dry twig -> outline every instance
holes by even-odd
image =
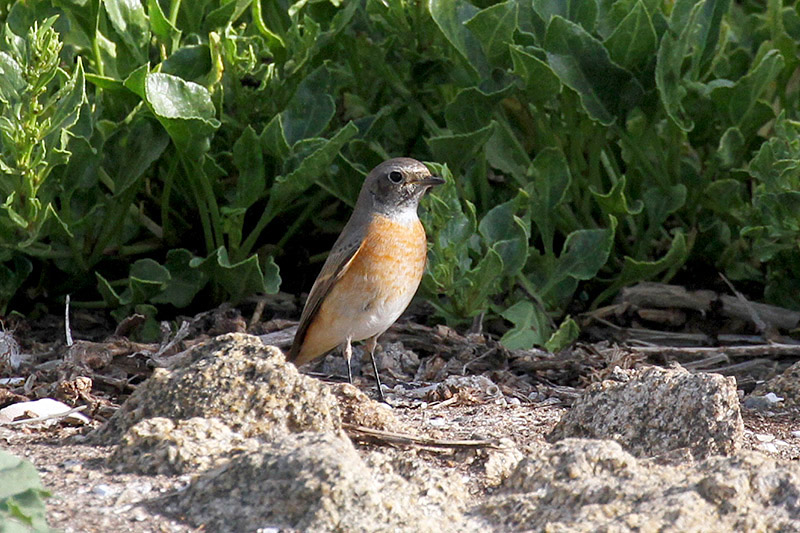
[[[451,440],[437,439],[426,437],[421,437],[408,434],[404,434],[344,423],[342,425],[346,432],[353,438],[370,440],[380,444],[416,446],[438,448],[453,448],[460,449],[483,448],[501,449],[505,448],[496,441],[490,440]]]

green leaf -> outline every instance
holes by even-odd
[[[546,23],[549,23],[553,17],[559,17],[570,21],[582,27],[589,32],[594,31],[598,13],[598,6],[596,0],[533,0],[533,6],[535,10]]]
[[[129,301],[124,301],[121,295],[112,287],[111,283],[104,278],[99,272],[95,272],[95,276],[98,282],[97,288],[106,306],[113,308],[116,308],[122,305],[129,303]]]
[[[182,31],[175,27],[167,18],[164,13],[158,0],[147,0],[147,9],[149,17],[150,27],[152,31],[161,42],[166,44],[179,39]]]
[[[13,262],[13,270],[7,266],[2,262],[0,262],[0,314],[5,314],[8,303],[31,273],[33,269],[32,263],[26,258],[20,255],[14,255]]]
[[[523,47],[512,45],[510,50],[515,72],[523,81],[526,94],[535,104],[541,104],[553,98],[561,92],[561,84],[557,76],[546,62],[527,52]]]
[[[682,103],[687,93],[683,80],[683,67],[684,59],[692,48],[699,27],[697,22],[704,5],[702,1],[692,5],[687,1],[676,3],[672,13],[669,30],[664,35],[658,48],[655,79],[660,98],[668,115],[678,127],[685,131],[691,131],[694,127],[694,122],[687,116]]]
[[[192,262],[195,258],[191,252],[185,249],[173,249],[168,251],[164,268],[169,274],[159,293],[153,296],[150,301],[156,304],[170,304],[178,308],[186,307],[192,302],[194,298],[205,286],[209,280],[208,273],[199,268],[192,266]]]
[[[699,31],[695,34],[698,41],[697,49],[699,53],[696,53],[693,59],[696,63],[696,70],[701,71],[711,60],[715,53],[717,44],[719,40],[720,30],[723,18],[727,13],[729,9],[731,0],[705,0],[698,19],[699,27]]]
[[[211,135],[221,124],[215,117],[216,111],[208,91],[205,87],[168,74],[152,73],[145,77],[144,88],[145,98],[153,113],[165,128],[176,145],[191,160],[199,160],[208,149]]]
[[[189,265],[200,270],[211,279],[229,295],[231,301],[235,303],[247,296],[253,294],[266,294],[276,285],[272,278],[268,284],[259,264],[258,257],[254,255],[242,261],[232,264],[229,259],[226,249],[221,247],[205,259],[193,258]]]
[[[580,329],[576,322],[568,315],[562,322],[557,331],[554,332],[545,344],[545,348],[550,352],[557,353],[564,349],[577,339],[580,333]]]
[[[639,261],[628,256],[624,258],[623,268],[615,282],[599,295],[592,304],[595,307],[616,293],[621,288],[642,281],[650,280],[665,272],[673,272],[686,262],[689,252],[683,231],[677,231],[668,251],[663,257],[654,261]]]
[[[644,203],[640,200],[635,200],[629,207],[627,195],[625,191],[626,181],[626,177],[623,175],[607,194],[603,194],[595,190],[592,186],[589,189],[592,194],[604,213],[611,214],[616,216],[637,215],[642,213]]]
[[[350,121],[346,126],[337,132],[330,140],[320,139],[309,152],[302,152],[301,161],[297,168],[288,174],[277,178],[270,192],[267,210],[276,210],[298,196],[321,178],[344,145],[358,133],[358,128]]]
[[[474,316],[479,312],[487,308],[487,298],[496,290],[496,285],[503,273],[504,266],[501,256],[494,248],[490,248],[485,255],[474,269],[468,272],[466,277],[469,283],[469,287],[465,292],[464,297],[464,301],[470,308],[468,316]]]
[[[546,148],[537,155],[531,167],[533,178],[527,188],[531,204],[531,218],[538,228],[547,254],[552,255],[555,230],[555,210],[563,201],[570,186],[572,179],[568,164],[564,155],[558,148]]]
[[[491,166],[513,177],[519,185],[524,186],[527,182],[527,171],[531,163],[530,158],[518,139],[511,130],[507,122],[503,120],[496,123],[493,134],[487,142],[485,151],[487,160]]]
[[[146,49],[150,40],[150,27],[148,19],[140,0],[103,0],[103,4],[113,27],[137,62],[141,64],[147,61]]]
[[[704,191],[704,206],[726,216],[734,214],[737,209],[741,209],[745,206],[746,190],[745,184],[739,180],[735,179],[723,179],[710,182]]]
[[[233,157],[234,163],[239,172],[236,184],[234,206],[247,208],[261,198],[265,191],[266,181],[265,176],[261,142],[254,130],[248,125],[233,147]]]
[[[277,114],[267,124],[260,135],[263,148],[265,151],[278,160],[285,160],[289,155],[291,149],[287,142],[282,123],[281,115]]]
[[[170,74],[181,78],[188,81],[198,80],[207,75],[211,70],[212,66],[211,55],[211,51],[208,45],[203,44],[182,47],[169,56],[161,65],[161,72],[165,74]]]
[[[763,123],[774,118],[774,114],[770,111],[768,117],[756,112],[759,97],[774,83],[784,67],[784,60],[779,50],[771,50],[764,55],[759,63],[752,68],[750,72],[737,81],[733,86],[723,86],[715,88],[711,93],[711,99],[723,115],[727,116],[729,124],[745,129],[749,132],[754,131],[761,127]],[[755,123],[750,123],[751,118],[756,118]]]
[[[527,350],[536,345],[542,345],[545,340],[545,334],[547,319],[530,301],[523,300],[500,312],[501,317],[513,323],[514,327],[505,333],[500,341],[507,350]]]
[[[517,1],[510,0],[505,2],[499,3],[480,11],[464,24],[479,40],[490,63],[497,64],[504,64],[508,62],[509,51],[508,46],[513,43],[513,34],[517,26]]]
[[[114,184],[114,192],[116,196],[124,193],[128,188],[138,185],[140,179],[156,160],[160,158],[169,144],[169,138],[165,131],[151,118],[137,117],[123,129],[118,130],[118,134],[110,139],[107,143],[108,151],[104,160],[104,168],[110,174]]]
[[[275,262],[273,256],[269,256],[262,262],[262,267],[264,275],[264,283],[266,290],[266,294],[276,294],[279,290],[282,281],[279,272],[279,267]]]
[[[6,104],[11,104],[20,100],[21,94],[27,87],[27,83],[24,78],[21,66],[6,52],[0,51],[0,101]]]
[[[498,103],[510,94],[514,86],[510,85],[503,89],[489,94],[477,87],[471,87],[460,90],[444,109],[448,127],[455,133],[468,133],[484,128],[492,122],[492,117]]]
[[[729,169],[741,164],[745,150],[745,140],[739,128],[735,127],[730,127],[725,132],[720,140],[716,156],[719,160],[723,168]]]
[[[475,77],[486,78],[489,71],[488,63],[478,40],[466,27],[465,23],[476,15],[479,10],[471,4],[463,0],[428,0],[428,8],[432,18],[444,36],[457,51],[467,66],[471,68]]]
[[[55,531],[48,526],[46,519],[46,509],[44,500],[51,495],[43,489],[38,473],[35,468],[30,462],[14,456],[0,449],[0,531],[12,533],[49,533]]]
[[[578,285],[578,281],[592,279],[606,263],[613,245],[617,224],[616,218],[610,215],[608,229],[586,229],[576,230],[569,234],[558,257],[551,254],[539,254],[532,249],[526,271],[527,280],[531,283],[530,291],[538,294],[547,309],[562,310],[570,301]]]
[[[171,277],[169,271],[152,259],[147,258],[138,260],[131,266],[128,281],[131,297],[130,301],[135,304],[147,302],[153,297],[160,293],[169,281]]]
[[[638,0],[633,9],[621,22],[614,31],[605,41],[605,45],[613,61],[626,68],[632,70],[642,69],[653,57],[657,49],[657,36],[649,14],[642,1]]]
[[[549,64],[561,81],[578,93],[583,107],[591,118],[604,125],[611,125],[617,118],[624,119],[625,113],[638,104],[643,95],[643,90],[631,73],[612,62],[606,49],[600,42],[579,26],[559,16],[555,16],[548,27],[545,47]]]
[[[649,228],[659,228],[669,215],[676,212],[685,205],[688,192],[686,185],[682,184],[677,184],[666,188],[654,187],[646,191],[643,198],[645,208],[644,210],[648,218]]]
[[[331,74],[325,66],[321,66],[314,71],[301,82],[286,109],[281,114],[281,122],[286,140],[290,146],[303,139],[315,137],[324,131],[336,111],[334,100],[330,95],[332,82]]]
[[[520,190],[516,198],[494,207],[481,220],[478,229],[485,242],[499,254],[503,262],[504,276],[509,277],[516,276],[525,264],[528,253],[528,242],[530,234],[530,222],[526,222],[520,215],[527,217],[527,210],[529,202],[528,195],[524,190]]]
[[[436,160],[446,162],[448,166],[454,169],[462,169],[464,165],[475,157],[475,153],[479,151],[493,134],[496,125],[492,122],[486,126],[475,131],[467,133],[446,135],[428,138],[426,141],[430,148]]]
[[[79,57],[75,71],[69,81],[63,86],[56,99],[52,117],[48,127],[43,136],[69,129],[77,122],[80,116],[80,109],[87,101],[85,90],[85,83],[82,62]]]
[[[616,220],[612,217],[611,227],[607,229],[576,230],[568,235],[558,262],[558,269],[566,275],[578,280],[588,280],[593,278],[606,263],[613,245],[614,234],[616,227]]]

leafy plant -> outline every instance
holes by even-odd
[[[27,297],[78,290],[85,298],[75,304],[111,307],[119,317],[135,309],[153,316],[161,306],[183,307],[202,296],[237,301],[253,293],[303,289],[321,257],[343,224],[367,171],[385,158],[403,154],[427,161],[449,180],[423,203],[432,252],[422,291],[442,320],[460,325],[487,314],[508,346],[560,348],[578,333],[568,314],[607,302],[622,286],[648,279],[670,280],[687,264],[760,284],[767,298],[800,308],[791,280],[796,278],[794,123],[798,118],[797,77],[800,22],[796,6],[772,0],[763,5],[716,0],[628,0],[471,2],[467,0],[311,2],[114,0],[82,1],[7,2],[1,60],[40,77],[0,83],[3,117],[0,234],[0,307],[25,288]],[[14,114],[14,108],[48,110]]]
[[[19,532],[32,532],[43,533],[55,531],[48,526],[46,519],[46,510],[44,501],[50,494],[42,488],[38,473],[33,465],[29,462],[18,458],[0,449],[0,532],[6,533]]]

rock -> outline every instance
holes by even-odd
[[[783,401],[782,407],[800,407],[800,360],[787,369],[781,374],[770,379],[765,382],[758,385],[751,394],[750,397],[758,397],[762,396],[766,397],[770,393],[774,393],[771,398],[780,397]],[[774,404],[778,402],[770,402]]]
[[[618,443],[606,440],[567,439],[523,459],[509,479],[476,510],[484,514],[495,524],[496,530],[516,530],[574,532],[617,531],[658,531],[663,533],[693,531],[800,531],[800,465],[789,461],[777,461],[755,452],[744,452],[734,457],[713,456],[692,466],[661,466],[650,460],[641,461],[623,450]]]
[[[421,532],[464,531],[460,526],[465,524],[456,500],[449,498],[449,514],[444,511],[448,506],[430,504],[420,488],[410,484],[390,471],[378,471],[365,463],[345,435],[329,433],[302,433],[289,435],[270,443],[260,443],[259,449],[235,457],[223,467],[205,473],[195,478],[186,490],[176,495],[167,510],[187,518],[190,523],[218,532],[247,532],[276,527],[302,531],[345,531],[352,532],[395,531]]]
[[[236,453],[257,447],[257,442],[253,439],[247,439],[232,430],[218,419],[195,417],[185,420],[172,420],[161,416],[140,421],[128,430],[107,461],[117,472],[134,472],[147,475],[163,474],[174,475],[207,470],[217,466]]]
[[[484,464],[485,477],[487,486],[491,487],[500,485],[515,469],[524,456],[518,447],[509,439],[503,438],[499,443],[502,447],[498,449],[490,448],[481,452],[486,458]]]
[[[385,404],[373,400],[355,386],[346,383],[331,386],[331,391],[338,401],[342,419],[344,423],[388,431],[403,432],[408,431],[397,418],[392,410]]]
[[[749,409],[767,411],[773,409],[782,407],[784,398],[777,395],[771,392],[770,392],[762,396],[751,394],[744,398],[742,405],[744,408]]]
[[[695,458],[702,458],[711,454],[731,454],[740,447],[744,430],[734,378],[715,374],[691,373],[681,368],[664,369],[659,367],[650,367],[640,371],[632,370],[628,381],[609,380],[590,386],[555,427],[547,439],[553,442],[567,437],[613,439],[637,457],[649,457],[665,454],[681,448],[688,448]]]
[[[195,417],[216,418],[232,430],[246,437],[257,436],[269,438],[289,432],[336,430],[342,425],[337,402],[326,386],[317,380],[299,374],[294,365],[286,363],[283,354],[275,347],[263,345],[257,337],[239,333],[223,335],[195,348],[185,360],[185,366],[169,369],[156,369],[152,376],[141,385],[103,427],[96,431],[92,437],[93,442],[115,444],[120,440],[127,430],[140,421],[155,417],[161,417],[176,421]]]

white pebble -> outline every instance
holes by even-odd
[[[92,490],[93,493],[99,496],[104,497],[108,496],[112,494],[113,490],[109,485],[105,484],[97,484]]]
[[[766,443],[759,444],[759,446],[758,447],[764,451],[772,453],[776,453],[779,451],[778,450],[774,443],[770,442],[766,442]]]
[[[771,403],[776,403],[780,402],[784,400],[784,399],[785,398],[777,396],[774,392],[770,392],[764,395],[764,399]]]

